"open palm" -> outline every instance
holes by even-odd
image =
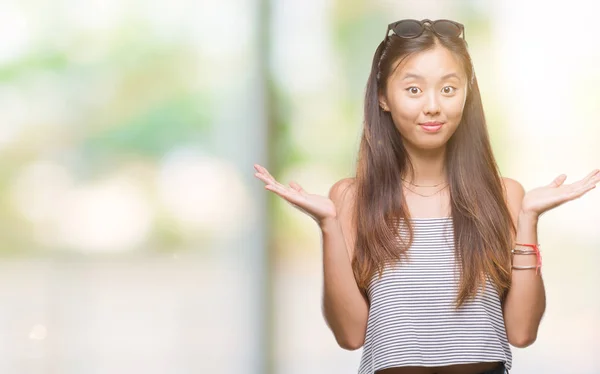
[[[558,176],[553,182],[546,186],[539,187],[527,192],[522,201],[522,210],[526,212],[533,213],[539,215],[566,202],[580,197],[595,187],[600,181],[600,170],[596,169],[584,178],[571,184],[563,184],[567,177],[564,173]]]
[[[292,181],[288,187],[276,181],[267,170],[267,169],[257,164],[253,164],[256,171],[255,176],[265,182],[265,188],[275,193],[284,199],[298,209],[307,214],[318,223],[327,218],[331,218],[336,217],[336,208],[332,200],[326,197],[314,194],[307,193],[300,185]]]

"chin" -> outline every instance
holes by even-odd
[[[420,147],[421,149],[431,151],[437,150],[441,150],[445,148],[446,144],[447,143],[444,143],[439,145],[433,146],[428,146]]]
[[[430,150],[443,149],[447,144],[447,140],[442,140],[444,141],[437,140],[439,141],[419,142],[414,145],[419,149],[426,150]]]

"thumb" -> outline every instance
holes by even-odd
[[[565,174],[562,174],[553,180],[553,182],[549,186],[558,187],[564,183],[567,177]]]
[[[292,180],[289,184],[292,188],[302,194],[302,195],[306,195],[306,193],[300,185],[293,181]]]

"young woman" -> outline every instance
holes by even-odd
[[[595,170],[578,182],[564,185],[566,175],[562,174],[549,184],[526,192],[517,180],[501,177],[491,149],[477,81],[464,37],[464,25],[450,20],[402,20],[389,25],[385,38],[375,52],[366,91],[364,125],[355,178],[344,178],[332,186],[327,197],[310,194],[294,181],[288,187],[276,181],[263,166],[255,165],[256,175],[266,187],[316,220],[322,231],[324,273],[323,314],[339,345],[347,350],[364,347],[358,373],[393,373],[444,374],[505,373],[512,367],[511,346],[526,347],[534,342],[545,307],[545,293],[540,269],[541,261],[537,237],[537,222],[542,213],[581,196],[595,187],[600,180],[600,170]]]

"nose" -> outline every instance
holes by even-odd
[[[436,115],[440,113],[440,108],[437,96],[435,91],[431,91],[427,96],[427,99],[424,108],[424,114],[431,116]]]

